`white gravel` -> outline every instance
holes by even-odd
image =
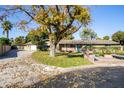
[[[18,55],[16,58],[15,54],[11,54],[16,52],[17,51],[13,50],[15,51],[10,51],[7,55],[2,57],[0,60],[0,87],[26,87],[38,82],[45,79],[50,77],[59,73],[60,68],[55,67],[53,66],[49,66],[41,64],[36,64],[36,62],[32,62],[34,61],[30,58],[30,56],[32,53],[33,52],[25,51],[18,51],[17,54]]]

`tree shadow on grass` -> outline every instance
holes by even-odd
[[[55,76],[40,82],[34,84],[28,87],[41,88],[39,87],[44,88],[95,88],[93,87],[100,88],[123,88],[124,86],[124,67],[119,66],[117,67],[100,67],[85,69],[81,70],[77,70],[69,72]]]

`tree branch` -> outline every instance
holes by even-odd
[[[18,8],[25,13],[30,17],[35,20],[35,19],[29,12],[24,9],[20,7]]]
[[[67,12],[68,12],[71,19],[70,23],[68,24],[67,24],[66,28],[61,31],[62,32],[63,32],[70,28],[74,21],[74,17],[73,19],[71,12],[70,14],[70,9],[68,5],[67,8]]]

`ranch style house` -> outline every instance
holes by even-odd
[[[121,46],[120,43],[112,41],[113,40],[61,40],[59,43],[59,49],[60,51],[64,51],[69,52],[69,51],[74,52],[80,52],[82,47],[84,46],[88,46],[101,47],[105,47],[109,46],[120,47]]]

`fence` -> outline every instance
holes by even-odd
[[[7,45],[2,45],[4,46],[0,46],[0,55],[2,55],[7,52],[11,49],[11,46]]]

